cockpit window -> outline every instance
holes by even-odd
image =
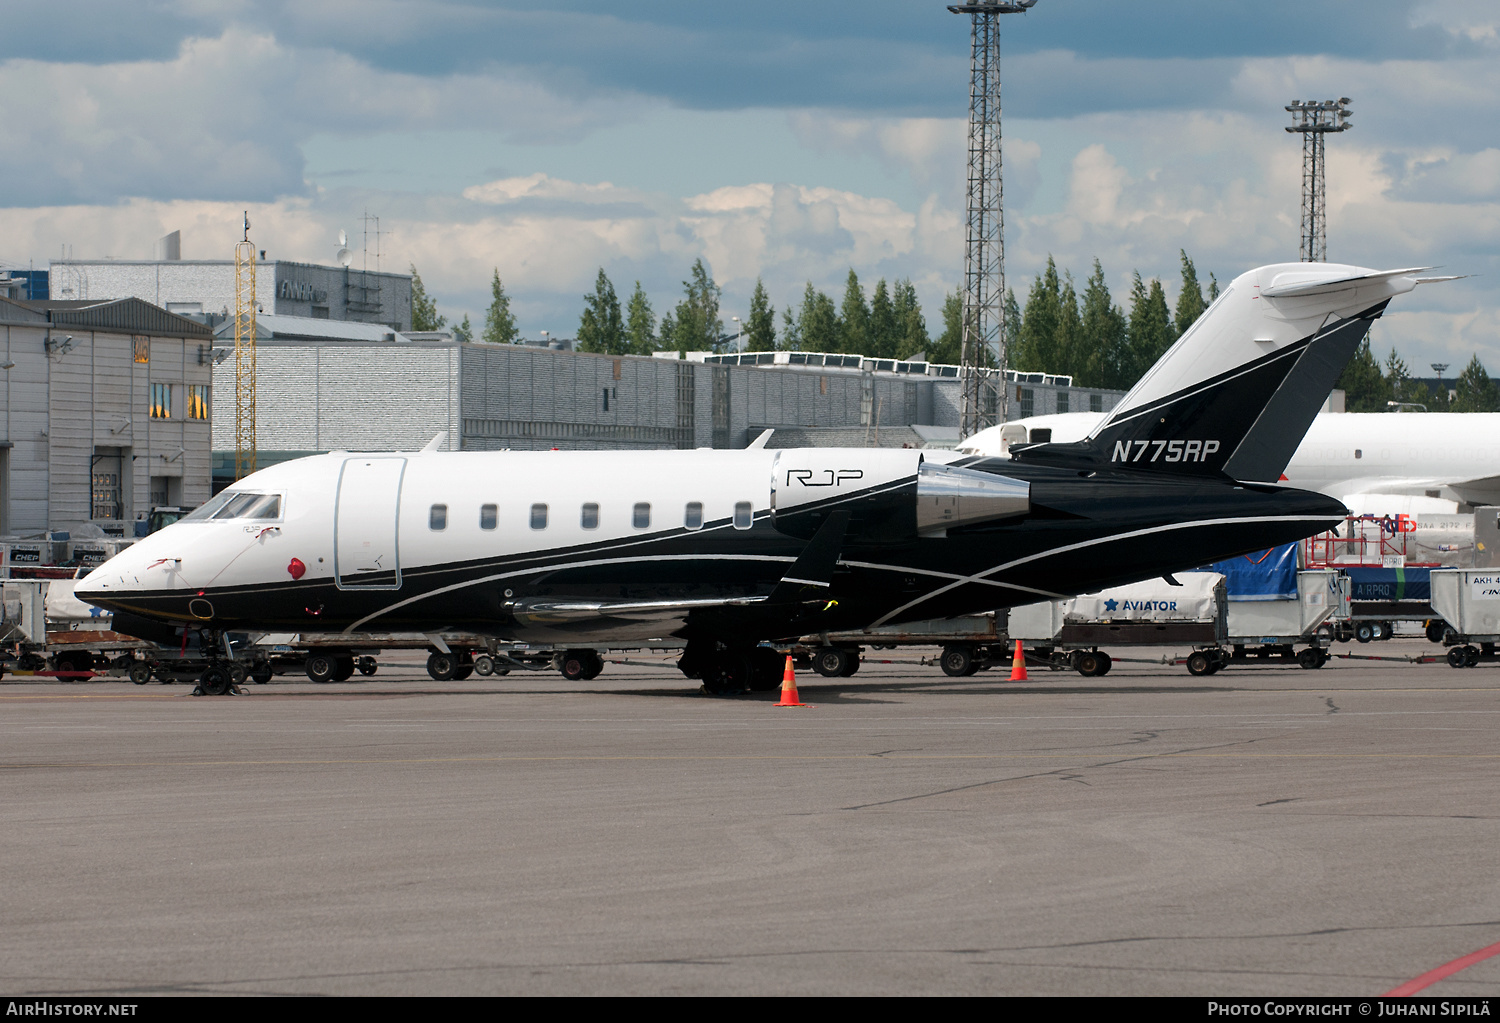
[[[181,520],[185,522],[212,520],[217,521],[236,519],[263,520],[276,520],[281,518],[281,496],[274,494],[260,494],[224,491]]]

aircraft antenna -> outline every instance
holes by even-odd
[[[950,12],[972,17],[967,184],[967,236],[963,298],[963,325],[960,364],[960,437],[966,437],[1006,418],[1005,361],[1003,203],[1001,136],[1000,15],[1028,11],[1038,0],[976,0],[947,7]]]
[[[234,341],[236,395],[235,416],[235,480],[240,479],[256,471],[257,453],[256,416],[256,250],[248,236],[249,226],[247,210],[244,216],[244,238],[235,246],[236,298]]]
[[[1285,131],[1303,134],[1303,154],[1300,261],[1313,262],[1327,262],[1324,138],[1326,134],[1346,131],[1353,125],[1348,121],[1350,98],[1344,97],[1337,100],[1311,101],[1294,101],[1284,108],[1294,116],[1294,123]]]

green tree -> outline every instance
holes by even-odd
[[[1058,304],[1058,319],[1054,340],[1054,374],[1078,375],[1087,357],[1088,342],[1083,333],[1078,301],[1071,273],[1065,273]]]
[[[594,293],[584,295],[584,308],[577,334],[578,351],[617,355],[626,354],[627,343],[620,305],[614,288],[602,267],[598,271]]]
[[[496,268],[492,275],[492,302],[487,312],[485,326],[481,336],[484,342],[503,344],[514,343],[518,335],[515,319],[510,308],[510,301]]]
[[[929,362],[944,364],[960,364],[963,335],[963,296],[958,291],[945,295],[942,317],[944,326],[943,332],[933,345],[929,357]]]
[[[1409,369],[1393,347],[1384,364],[1384,376],[1392,400],[1402,403],[1416,402],[1414,395],[1415,389],[1410,378]]]
[[[892,294],[892,314],[897,333],[893,355],[898,358],[906,359],[918,354],[925,354],[929,351],[930,343],[925,320],[915,288],[909,279],[898,279],[895,283]]]
[[[1344,390],[1346,412],[1389,412],[1387,401],[1391,398],[1390,387],[1372,353],[1369,341],[1367,336],[1360,344],[1344,369],[1336,386]]]
[[[1185,250],[1180,249],[1182,280],[1181,288],[1175,310],[1175,330],[1178,336],[1184,333],[1207,308],[1192,260],[1186,256]]]
[[[1014,369],[1016,366],[1016,354],[1021,350],[1021,332],[1024,316],[1013,290],[1007,288],[1004,305],[1004,321],[1003,332],[1006,349],[1006,367]]]
[[[900,327],[897,320],[895,305],[884,278],[880,278],[871,296],[869,323],[869,354],[879,358],[896,358],[900,345]]]
[[[833,350],[851,354],[870,355],[870,310],[856,272],[851,268],[846,281],[846,286],[838,322],[839,347]]]
[[[1100,261],[1096,258],[1083,295],[1081,333],[1088,351],[1077,368],[1077,383],[1081,386],[1117,389],[1130,387],[1131,357],[1127,334],[1127,321],[1120,307],[1112,303],[1112,297],[1105,280]]]
[[[1137,270],[1133,275],[1130,311],[1127,330],[1130,353],[1128,380],[1131,386],[1169,349],[1176,339],[1163,288],[1159,280],[1153,278],[1148,290]]]
[[[454,327],[454,336],[457,341],[466,343],[473,341],[473,333],[471,324],[468,315],[465,314],[463,321]]]
[[[758,278],[751,298],[746,328],[748,336],[748,350],[757,352],[772,351],[776,349],[775,309],[769,302],[768,295],[762,281]]]
[[[446,316],[438,316],[435,300],[428,296],[421,278],[414,265],[410,265],[412,280],[412,316],[411,331],[416,332],[427,332],[440,330],[447,323]]]
[[[1210,304],[1218,298],[1220,291],[1216,278],[1211,271],[1210,278],[1210,284],[1207,295],[1207,299]]]
[[[1456,393],[1451,405],[1451,412],[1495,412],[1498,404],[1495,384],[1491,379],[1479,359],[1476,353],[1457,380],[1455,389]]]
[[[625,332],[628,353],[636,355],[649,355],[656,349],[657,341],[655,334],[656,325],[653,309],[638,279],[627,307]]]
[[[793,351],[802,351],[802,337],[800,324],[789,304],[783,311],[783,321],[780,340],[780,346],[782,350]]]
[[[1045,271],[1034,279],[1023,313],[1018,349],[1015,360],[1016,368],[1023,371],[1059,372],[1058,363],[1057,339],[1061,313],[1061,285],[1054,259],[1049,255]]]
[[[804,351],[835,353],[839,351],[840,334],[837,309],[830,297],[821,291],[816,291],[808,280],[798,317],[797,325]]]
[[[688,280],[683,282],[685,297],[677,306],[672,322],[675,346],[681,354],[687,351],[710,351],[714,349],[723,333],[723,325],[719,313],[722,289],[716,285],[701,257],[695,260]],[[666,340],[665,328],[662,339]]]
[[[659,343],[661,349],[666,350],[677,347],[677,336],[676,325],[671,313],[664,313],[659,324]],[[683,357],[685,349],[679,349],[679,358]]]

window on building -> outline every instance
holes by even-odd
[[[1019,403],[1019,417],[1026,418],[1034,416],[1035,400],[1034,388],[1017,387],[1017,396]]]
[[[548,506],[543,503],[532,504],[530,510],[530,528],[537,530],[545,529],[547,526],[548,512]]]
[[[1103,412],[1103,396],[1100,394],[1090,394],[1089,399],[1090,411],[1096,413]]]
[[[167,383],[151,383],[150,388],[150,418],[157,419],[171,419],[172,393],[172,385]]]
[[[703,524],[703,507],[701,502],[691,502],[686,505],[684,524],[686,528],[695,530],[701,528]]]
[[[1059,390],[1057,393],[1057,413],[1066,413],[1070,412],[1070,393],[1066,390]]]
[[[735,529],[750,529],[752,524],[752,505],[749,501],[736,503],[734,510],[734,517],[733,524]]]
[[[481,506],[480,515],[480,525],[482,530],[494,530],[497,525],[497,506],[494,504],[485,504]]]
[[[580,522],[583,529],[596,529],[599,524],[599,505],[596,503],[586,503],[582,505]]]
[[[441,531],[446,528],[447,514],[447,506],[444,504],[435,504],[430,507],[429,526],[430,530]]]
[[[602,411],[609,411],[610,395],[610,389],[606,387],[602,389]]]
[[[649,528],[650,524],[650,503],[641,502],[635,504],[633,508],[632,521],[634,528],[640,529]]]
[[[209,420],[209,385],[188,385],[188,405],[187,414],[189,419],[198,420]]]
[[[143,364],[149,363],[149,358],[150,346],[149,337],[140,335],[132,335],[133,341],[134,363]]]

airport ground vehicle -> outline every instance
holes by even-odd
[[[1441,641],[1448,647],[1447,662],[1454,668],[1473,667],[1482,662],[1497,659],[1496,644],[1500,642],[1500,571],[1493,569],[1439,569],[1431,572],[1432,604],[1447,626]]]

